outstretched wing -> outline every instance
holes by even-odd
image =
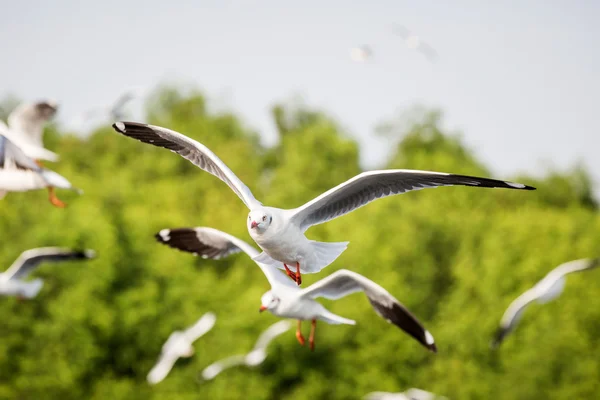
[[[158,361],[148,374],[147,377],[147,381],[151,384],[156,384],[162,381],[169,373],[172,368],[179,357],[171,352],[165,354],[161,354]]]
[[[204,380],[210,380],[214,378],[224,370],[238,365],[245,365],[245,355],[234,355],[218,361],[208,366],[202,371],[201,375]]]
[[[534,287],[534,288],[528,290],[515,299],[509,306],[501,319],[500,324],[491,343],[491,347],[495,348],[499,346],[507,335],[514,329],[520,320],[527,306],[539,296]]]
[[[210,312],[207,312],[192,326],[184,331],[184,335],[189,342],[193,342],[211,330],[214,325],[216,321],[216,317],[214,313]]]
[[[380,170],[364,172],[333,188],[300,207],[292,210],[291,221],[305,231],[311,226],[323,223],[348,213],[380,198],[405,193],[410,191],[443,186],[465,186],[533,190],[534,188],[523,184],[484,178],[428,171],[396,169],[398,170]]]
[[[90,259],[95,257],[95,252],[92,250],[76,250],[54,247],[47,247],[28,250],[22,253],[5,273],[8,279],[20,279],[25,277],[32,271],[39,266],[39,264],[45,261],[54,262],[58,262],[67,260],[82,259]]]
[[[286,320],[282,320],[272,325],[259,336],[253,350],[264,350],[268,347],[269,343],[273,340],[278,336],[284,333],[290,329],[291,325],[290,321]]]
[[[178,154],[191,162],[198,167],[208,172],[222,180],[237,194],[247,207],[251,209],[261,205],[255,198],[249,188],[227,167],[223,161],[204,145],[177,132],[164,128],[156,126],[131,122],[117,122],[112,125],[115,130],[123,135],[131,137],[145,143],[168,149]]]
[[[334,300],[359,291],[364,291],[373,307],[377,313],[389,322],[397,326],[417,340],[431,351],[436,352],[437,349],[432,336],[417,319],[414,315],[409,312],[401,303],[381,286],[361,275],[351,271],[342,269],[304,289],[300,292],[300,296],[313,298],[323,297]]]
[[[242,240],[219,230],[205,227],[193,228],[195,232],[202,232],[202,235],[196,235],[191,241],[187,241],[184,238],[190,239],[190,228],[168,229],[163,229],[155,236],[160,242],[181,250],[206,256],[206,258],[212,258],[216,259],[242,251],[247,254],[251,259],[261,254],[255,248]],[[254,261],[261,269],[272,287],[276,283],[292,287],[296,287],[289,278],[285,277],[276,267],[277,266]],[[180,234],[183,238],[178,238]]]

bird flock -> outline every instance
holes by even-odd
[[[320,298],[336,300],[357,292],[363,292],[376,314],[410,336],[428,351],[437,352],[435,339],[414,314],[382,286],[362,275],[347,269],[340,269],[309,286],[302,288],[302,274],[319,274],[347,249],[348,241],[322,242],[309,239],[305,234],[312,226],[322,224],[349,213],[381,198],[407,193],[411,191],[446,186],[462,186],[528,191],[536,189],[521,183],[441,172],[401,169],[365,171],[332,188],[304,204],[292,209],[283,209],[264,205],[221,159],[204,145],[180,133],[163,127],[135,122],[117,121],[112,126],[115,132],[143,143],[167,149],[186,159],[199,168],[223,181],[249,209],[245,222],[249,235],[257,247],[225,232],[209,227],[165,228],[154,234],[157,241],[172,248],[208,259],[217,260],[245,253],[258,267],[270,285],[270,290],[262,295],[258,309],[284,319],[268,328],[258,339],[254,348],[247,354],[234,355],[207,366],[199,375],[206,381],[214,379],[225,370],[237,366],[255,367],[266,360],[268,344],[292,328],[291,320],[296,320],[296,341],[315,350],[317,323],[356,325],[356,321],[333,313],[316,300]],[[47,168],[43,163],[59,161],[59,155],[44,148],[43,139],[44,126],[57,112],[58,105],[52,101],[20,104],[8,117],[8,124],[0,123],[0,197],[10,192],[48,189],[50,204],[64,209],[65,205],[56,195],[55,188],[78,190],[65,178]],[[94,251],[46,247],[25,251],[0,277],[0,296],[15,296],[21,300],[35,298],[44,284],[41,279],[25,280],[41,263],[91,259],[97,256]],[[561,294],[567,274],[588,270],[600,265],[600,259],[582,259],[564,263],[547,274],[542,280],[511,303],[500,322],[498,330],[491,342],[492,349],[498,347],[510,332],[514,330],[526,307],[534,301],[546,302]],[[194,354],[193,342],[211,330],[217,319],[214,313],[208,311],[193,325],[184,331],[173,331],[163,346],[156,364],[147,375],[147,382],[156,384],[165,379],[179,357],[190,357]],[[370,399],[431,399],[439,397],[414,387],[403,393],[372,392],[366,396]],[[307,339],[302,332],[302,321],[310,322],[310,332]]]

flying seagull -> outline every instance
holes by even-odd
[[[95,252],[89,249],[85,250],[74,250],[65,248],[53,247],[45,247],[32,249],[23,252],[6,271],[0,274],[0,295],[11,296],[16,296],[19,298],[32,298],[36,296],[43,285],[43,280],[38,278],[31,281],[24,281],[24,279],[43,262],[58,262],[70,260],[83,260],[95,258]]]
[[[156,126],[130,122],[118,122],[112,125],[117,132],[143,142],[168,149],[187,159],[200,168],[214,175],[226,183],[240,198],[250,210],[247,220],[247,228],[250,235],[263,251],[253,260],[267,264],[282,264],[286,272],[299,286],[301,282],[301,273],[316,273],[331,263],[346,249],[348,242],[328,243],[313,241],[306,238],[305,231],[312,226],[326,222],[351,212],[377,199],[418,189],[452,185],[531,190],[535,188],[523,184],[454,174],[414,170],[383,170],[364,172],[333,188],[305,204],[295,209],[282,209],[264,206],[253,195],[247,186],[209,149],[200,143],[172,130]],[[296,268],[295,274],[287,266],[295,264]]]
[[[160,356],[156,364],[147,375],[147,381],[151,384],[155,384],[161,382],[168,374],[179,357],[191,357],[194,353],[192,343],[212,329],[216,321],[216,317],[214,313],[208,312],[201,317],[193,326],[184,331],[174,331],[169,337],[163,346]]]
[[[566,275],[573,273],[595,268],[600,265],[600,258],[594,259],[582,259],[568,262],[560,265],[550,272],[534,286],[521,295],[511,303],[501,319],[499,327],[494,338],[491,343],[491,348],[497,348],[508,334],[513,331],[520,320],[525,309],[534,301],[543,304],[553,300],[561,294],[564,288],[566,280]]]
[[[82,194],[81,190],[76,188],[65,178],[53,171],[47,169],[23,153],[23,151],[10,140],[2,134],[2,126],[0,126],[0,199],[4,197],[7,192],[19,192],[47,188],[50,202],[57,207],[65,207],[65,203],[58,199],[55,193],[55,188],[70,189]]]
[[[415,388],[412,388],[400,393],[380,392],[372,392],[364,396],[364,400],[437,400],[447,400],[447,398],[445,397],[438,396],[430,392]]]
[[[364,46],[354,47],[350,50],[350,56],[353,61],[358,62],[365,62],[373,56],[373,52],[371,48],[366,45],[362,45]]]
[[[252,351],[244,355],[236,355],[225,358],[210,365],[202,371],[202,377],[206,380],[211,380],[224,370],[235,366],[242,365],[253,367],[260,364],[265,360],[267,355],[266,350],[271,341],[291,328],[291,323],[285,319],[272,325],[260,335]]]
[[[407,48],[421,52],[429,61],[434,62],[438,57],[437,53],[434,48],[424,41],[418,36],[413,33],[408,29],[404,26],[398,24],[395,28],[395,33],[399,35],[404,41],[407,47]]]
[[[159,241],[174,247],[188,240],[187,244],[179,249],[215,259],[237,252],[243,251],[256,262],[263,272],[272,288],[262,296],[260,312],[267,310],[278,317],[298,319],[296,337],[302,346],[306,343],[301,331],[301,321],[308,320],[312,322],[309,340],[310,348],[314,351],[314,338],[317,319],[332,324],[347,324],[354,325],[355,321],[333,314],[313,299],[322,297],[332,300],[339,299],[353,293],[361,291],[365,293],[376,313],[403,330],[431,351],[437,352],[433,337],[421,324],[401,303],[382,287],[358,273],[342,269],[304,289],[300,289],[282,274],[274,265],[257,261],[258,251],[247,243],[231,235],[212,228],[200,227],[184,229],[163,229],[156,236]],[[194,236],[197,244],[196,248],[191,244]]]

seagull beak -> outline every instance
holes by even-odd
[[[258,223],[254,221],[252,221],[250,226],[252,230],[253,229],[256,228],[258,225]]]
[[[259,312],[262,312],[266,310],[267,308],[266,306],[262,305],[261,305],[259,309]]]

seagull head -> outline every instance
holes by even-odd
[[[264,312],[262,311],[268,310],[272,312],[277,308],[280,302],[280,299],[275,296],[272,292],[273,291],[267,291],[261,298],[261,308],[260,306],[259,312]]]
[[[48,120],[53,117],[56,113],[58,109],[58,103],[54,101],[42,101],[35,104],[35,109],[40,118],[44,120]]]
[[[259,233],[263,233],[270,225],[272,221],[272,215],[263,209],[257,209],[251,211],[248,215],[248,220],[247,222],[249,231],[255,231]]]

